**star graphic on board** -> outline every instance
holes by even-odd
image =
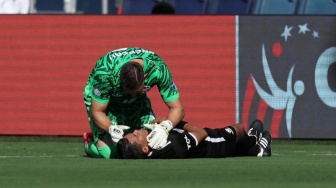
[[[292,37],[291,32],[294,27],[294,26],[288,27],[288,25],[285,25],[284,31],[281,33],[281,37],[285,37],[284,38],[287,43],[288,38],[291,37]],[[299,29],[298,34],[301,34],[301,32],[304,36],[306,33],[307,32],[311,32],[311,29],[308,28],[308,24],[307,23],[300,25],[299,23],[298,27]],[[312,35],[314,38],[318,38],[320,37],[318,32],[315,30],[312,31]],[[295,31],[297,27],[295,25],[295,29]]]
[[[307,24],[299,25],[300,30],[299,31],[299,35],[301,33],[305,34],[305,33],[310,31],[310,30],[307,26],[309,25],[306,23]]]
[[[313,31],[313,34],[312,34],[314,38],[319,38],[319,33],[317,31]]]
[[[281,36],[285,38],[285,41],[287,41],[287,38],[291,36],[291,33],[290,32],[293,28],[293,26],[292,26],[288,28],[288,27],[286,24],[284,31],[281,35]]]

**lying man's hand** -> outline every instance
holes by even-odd
[[[125,130],[131,129],[130,128],[130,127],[125,125],[111,125],[109,128],[109,132],[111,136],[111,138],[114,144],[116,144],[122,137],[123,139],[124,131]]]

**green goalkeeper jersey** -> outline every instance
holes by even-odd
[[[143,128],[143,123],[149,123],[154,117],[149,99],[146,94],[152,87],[156,85],[164,102],[169,102],[179,98],[179,93],[166,64],[164,62],[158,55],[151,51],[146,50],[142,48],[123,48],[109,52],[98,60],[89,77],[84,92],[84,101],[86,105],[90,121],[91,129],[95,129],[96,125],[91,120],[90,113],[91,99],[103,104],[108,104],[106,114],[110,119],[113,124],[125,124],[129,126],[133,129]],[[122,65],[134,59],[142,59],[144,64],[144,74],[148,74],[147,75],[144,81],[144,87],[141,93],[133,97],[122,88],[119,77]]]
[[[169,102],[179,98],[179,93],[177,88],[173,81],[167,66],[161,58],[153,52],[140,48],[123,48],[109,52],[99,59],[96,64],[89,77],[87,84],[92,86],[89,91],[84,92],[84,95],[89,95],[96,101],[103,104],[112,103],[119,105],[132,105],[133,102],[147,97],[146,94],[153,86],[157,85],[161,96],[164,102]],[[133,59],[142,59],[144,63],[144,72],[147,76],[144,81],[144,85],[145,85],[141,94],[133,97],[122,88],[119,77],[121,66]]]

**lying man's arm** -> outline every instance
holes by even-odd
[[[183,128],[186,131],[194,135],[196,138],[198,142],[198,143],[204,140],[208,135],[206,131],[202,128],[191,124],[190,123],[186,123]]]

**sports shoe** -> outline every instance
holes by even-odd
[[[263,123],[259,120],[257,119],[253,121],[250,126],[247,134],[249,135],[247,136],[254,136],[256,139],[256,143],[257,143],[261,140],[264,127],[263,128]]]
[[[93,140],[93,135],[90,131],[90,133],[85,133],[83,134],[84,148],[85,152],[88,157],[92,157],[87,151],[88,143],[93,141],[94,139]]]
[[[260,141],[259,140],[258,144],[260,147],[260,151],[257,156],[259,157],[263,157],[267,156],[270,157],[271,155],[271,148],[270,146],[272,141],[271,139],[271,135],[269,131],[264,131],[262,135],[262,137]]]

